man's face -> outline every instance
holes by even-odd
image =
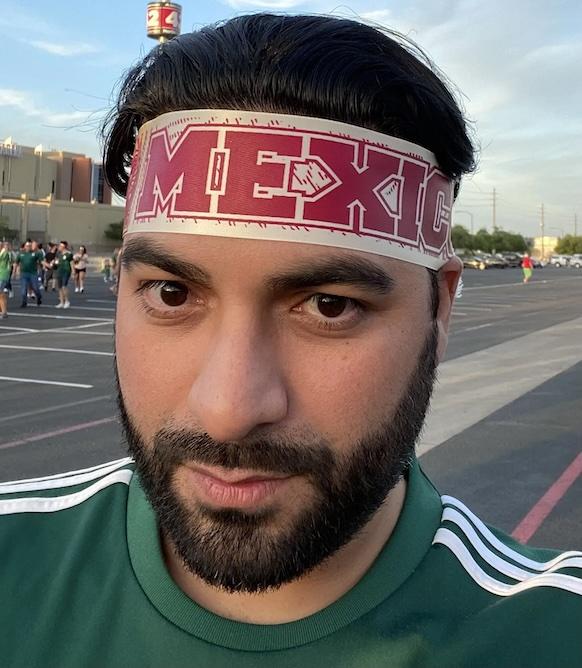
[[[347,543],[368,521],[406,470],[428,404],[436,363],[437,331],[432,319],[430,284],[426,269],[379,256],[312,245],[195,236],[190,235],[129,235],[123,257],[116,327],[116,348],[121,412],[128,442],[163,533],[189,569],[207,582],[234,591],[261,591],[300,577]]]
[[[30,242],[26,242],[24,245],[24,251],[27,252],[31,252],[31,244]]]

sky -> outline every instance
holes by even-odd
[[[353,18],[397,30],[416,42],[448,77],[467,116],[479,150],[479,170],[464,182],[455,207],[454,222],[476,229],[493,227],[493,192],[495,188],[496,225],[529,237],[539,235],[543,202],[546,234],[556,236],[574,232],[574,214],[578,215],[578,232],[582,235],[582,2],[575,0],[354,0],[342,4],[329,0],[224,0],[205,2],[183,0],[182,33],[244,13],[263,11],[328,14]],[[10,136],[16,144],[80,152],[98,159],[100,150],[97,128],[113,102],[116,87],[124,71],[146,54],[156,43],[145,35],[146,2],[139,0],[100,0],[96,2],[65,0],[0,0],[0,141]]]

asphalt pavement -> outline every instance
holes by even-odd
[[[548,268],[537,270],[531,283],[523,286],[519,269],[464,271],[464,293],[455,306],[446,361],[442,365],[432,411],[419,447],[422,464],[442,492],[459,497],[486,521],[516,535],[521,541],[551,547],[582,549],[582,270]],[[116,418],[112,336],[116,298],[98,275],[89,275],[85,294],[71,294],[71,308],[65,311],[52,308],[57,302],[55,293],[47,293],[42,306],[18,310],[18,298],[11,299],[9,318],[0,322],[0,481],[54,474],[99,464],[125,455]]]

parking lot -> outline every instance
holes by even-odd
[[[582,271],[549,267],[535,272],[533,282],[523,286],[519,269],[465,271],[465,291],[455,307],[447,361],[442,365],[431,416],[419,447],[422,464],[443,492],[460,497],[485,520],[513,532],[519,539],[542,545],[582,549],[582,342]],[[115,297],[98,275],[89,275],[85,294],[73,294],[69,311],[55,310],[55,293],[47,294],[42,306],[19,310],[16,297],[10,301],[10,316],[0,324],[0,386],[2,402],[0,417],[0,480],[46,475],[89,466],[124,456],[116,415],[113,369],[113,330]]]

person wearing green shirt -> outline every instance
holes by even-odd
[[[5,241],[0,244],[0,318],[5,319],[8,314],[8,304],[9,288],[13,265],[13,258],[10,246],[10,242]]]
[[[43,254],[38,250],[33,250],[31,241],[27,240],[23,245],[16,257],[15,263],[19,267],[20,273],[21,299],[20,307],[23,308],[27,307],[27,298],[29,290],[33,292],[36,298],[37,307],[41,305],[42,301],[38,280],[38,271],[43,259]]]
[[[69,249],[69,245],[67,241],[60,241],[54,265],[55,266],[59,298],[59,302],[55,308],[70,308],[68,285],[72,270],[73,254]]]
[[[581,667],[582,553],[527,548],[484,523],[459,500],[436,491],[414,455],[439,363],[445,353],[450,316],[462,267],[450,244],[450,210],[462,176],[474,167],[474,152],[461,111],[442,80],[396,36],[350,20],[319,16],[262,15],[244,16],[176,38],[155,49],[127,75],[106,135],[104,170],[112,187],[127,198],[115,336],[119,415],[131,457],[77,471],[0,485],[0,664],[14,668],[181,668],[186,667],[239,668]]]

